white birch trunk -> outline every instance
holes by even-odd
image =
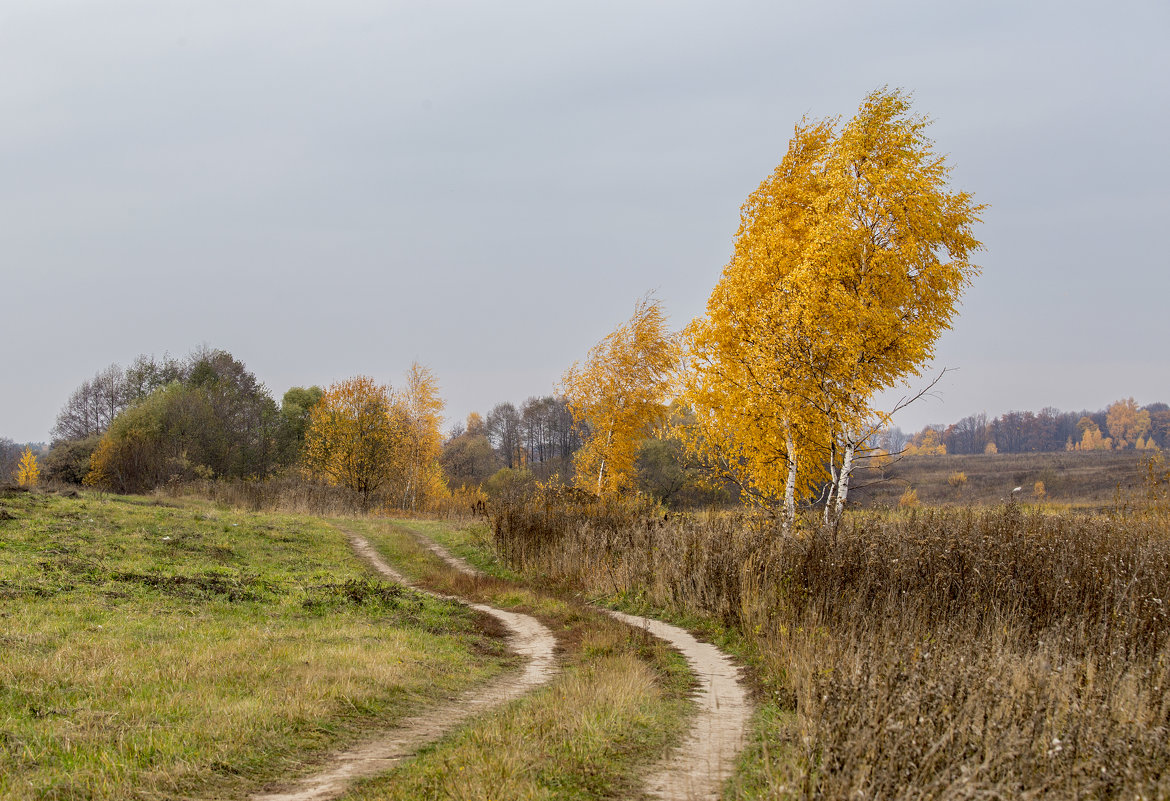
[[[784,424],[786,437],[787,459],[787,471],[784,500],[783,532],[790,532],[794,526],[795,520],[795,492],[798,464],[795,444],[791,429],[786,420]]]
[[[606,461],[606,457],[602,454],[599,470],[597,485],[597,495],[600,497],[602,493],[602,483]],[[607,453],[612,440],[613,430],[612,424],[607,433],[606,446],[606,451]]]
[[[833,507],[834,503],[835,494],[837,490],[838,474],[835,460],[836,458],[836,448],[834,443],[831,452],[831,458],[829,467],[830,471],[830,479],[828,491],[822,516],[822,524],[826,526],[830,523],[830,512]]]
[[[856,443],[847,441],[844,451],[842,464],[838,478],[838,486],[836,492],[836,499],[834,517],[834,523],[840,520],[847,497],[856,448]]]

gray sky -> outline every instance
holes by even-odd
[[[991,205],[981,229],[983,271],[938,349],[937,365],[957,368],[928,399],[896,420],[908,430],[982,411],[1100,408],[1121,397],[1170,401],[1167,349],[1170,273],[1163,233],[1169,217],[1170,5],[1163,1],[1099,3],[938,2],[718,3],[709,2],[459,3],[7,0],[0,7],[0,355],[4,367],[0,436],[43,441],[72,388],[112,362],[125,365],[140,353],[183,355],[203,343],[228,350],[256,373],[278,399],[288,386],[329,383],[361,372],[396,384],[413,359],[435,370],[448,403],[448,422],[499,402],[548,393],[565,368],[632,312],[637,297],[656,289],[678,327],[700,313],[730,253],[740,204],[781,159],[798,118],[853,114],[865,92],[886,84],[914,91],[916,110],[936,120],[930,133],[954,166],[953,183]]]

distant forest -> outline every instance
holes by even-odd
[[[876,445],[892,453],[904,451],[926,455],[946,453],[952,454],[1049,452],[1072,450],[1098,450],[1167,448],[1170,444],[1170,405],[1159,402],[1140,407],[1131,398],[1120,400],[1101,411],[1064,412],[1048,406],[1037,413],[1030,411],[1012,411],[989,420],[986,414],[968,416],[951,425],[931,425],[910,436],[895,427],[880,434]]]

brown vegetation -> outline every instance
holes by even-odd
[[[932,456],[905,456],[889,460],[874,459],[857,471],[852,500],[865,507],[894,507],[908,486],[915,488],[920,503],[932,505],[1000,505],[1007,501],[1015,487],[1022,487],[1021,493],[1031,498],[1037,481],[1043,482],[1046,491],[1045,500],[1056,504],[1072,504],[1103,509],[1112,507],[1120,496],[1124,497],[1141,487],[1145,479],[1144,464],[1150,453],[1131,450],[1103,452],[1015,453]]]
[[[772,709],[797,712],[756,746],[757,764],[742,776],[736,797],[887,798],[1060,797],[1165,797],[1170,791],[1170,547],[1164,477],[1159,502],[1108,514],[1047,514],[1011,503],[992,509],[944,509],[854,513],[835,528],[812,528],[786,537],[764,520],[735,515],[664,519],[649,507],[629,501],[602,503],[550,494],[500,511],[495,522],[496,547],[515,567],[595,593],[618,595],[682,614],[715,618],[748,638],[760,662]]]

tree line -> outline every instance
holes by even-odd
[[[949,425],[931,425],[911,436],[896,428],[883,431],[877,438],[878,446],[890,453],[951,454],[1050,452],[1072,450],[1149,449],[1170,447],[1170,405],[1160,402],[1139,406],[1133,398],[1122,399],[1099,411],[1064,412],[1050,406],[1038,411],[1011,411],[990,420],[986,414],[971,415]]]
[[[45,479],[133,494],[198,479],[263,480],[284,475],[344,487],[367,509],[376,504],[403,509],[421,509],[446,490],[439,466],[442,401],[435,377],[423,366],[412,364],[403,388],[397,391],[361,375],[327,387],[290,387],[278,404],[252,371],[226,351],[202,347],[183,359],[141,355],[126,369],[115,364],[99,371],[73,391],[57,416],[50,448],[42,457]],[[0,458],[8,459],[7,443],[0,443]]]

